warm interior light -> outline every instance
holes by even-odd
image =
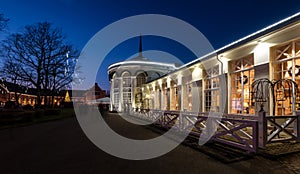
[[[292,66],[292,61],[288,61],[287,64],[287,69],[291,68]]]
[[[287,72],[286,70],[284,77],[285,78],[289,78],[288,70]]]
[[[288,58],[291,56],[287,53],[284,53],[282,54]]]
[[[295,70],[295,71],[296,76],[299,72],[299,68],[296,67]]]

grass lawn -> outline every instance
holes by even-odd
[[[0,116],[6,115],[6,117],[0,117],[0,129],[12,128],[15,127],[26,126],[43,122],[53,121],[60,120],[65,118],[74,117],[75,115],[74,109],[72,108],[66,108],[61,110],[57,113],[47,113],[44,111],[27,111],[20,113],[14,112],[8,113],[10,112],[0,112]],[[18,114],[23,114],[24,116],[28,116],[31,117],[27,120],[20,120],[21,117],[18,116]],[[7,120],[9,120],[9,122],[4,122]],[[9,118],[10,116],[11,113],[11,118]]]

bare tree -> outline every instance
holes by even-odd
[[[8,23],[9,19],[5,18],[3,14],[1,12],[0,14],[0,32],[4,30],[7,26],[7,21]]]
[[[44,96],[44,103],[48,105],[47,96],[54,96],[54,93],[62,88],[67,86],[71,82],[78,52],[71,44],[66,43],[66,39],[60,28],[53,28],[49,22],[44,22],[35,24],[26,26],[23,32],[10,35],[3,43],[2,46],[4,62],[12,62],[10,63],[4,64],[2,70],[10,73],[10,75],[6,77],[12,81],[11,76],[16,76],[18,80],[29,84],[37,89],[37,103],[39,107],[41,104],[41,96]]]
[[[9,81],[18,86],[24,86],[26,87],[22,80],[20,78],[21,75],[19,74],[18,68],[20,65],[12,59],[9,56],[5,61],[3,65],[3,67],[5,67],[6,68],[0,69],[0,73],[3,78],[4,76],[4,80],[10,79],[9,80]],[[18,90],[15,90],[14,93],[16,103],[19,105],[19,98],[20,94]],[[10,100],[11,100],[10,96],[9,99]],[[16,71],[17,73],[15,73]]]

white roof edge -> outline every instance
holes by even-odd
[[[290,20],[295,17],[300,16],[300,12],[297,13],[293,15],[283,19],[266,27],[259,30],[246,36],[242,38],[232,42],[216,50],[209,53],[194,60],[183,65],[179,67],[178,68],[178,69],[182,68],[199,61],[203,59],[210,57],[208,56],[218,55],[216,54],[223,51],[221,50],[224,50],[232,46],[248,39],[254,36],[267,30],[277,26],[281,24]]]
[[[146,61],[125,61],[121,62],[118,62],[113,64],[108,67],[108,69],[110,69],[115,66],[125,65],[134,64],[132,63],[142,64],[146,64],[159,65],[171,67],[175,69],[179,68],[177,67],[176,67],[174,63],[164,63],[160,62]]]

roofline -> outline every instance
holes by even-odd
[[[177,67],[176,67],[174,63],[170,64],[172,63],[163,63],[159,62],[147,61],[149,62],[143,61],[125,61],[121,62],[118,62],[113,64],[108,67],[108,72],[111,69],[121,65],[127,65],[134,64],[139,65],[139,64],[143,65],[147,64],[152,65],[159,65],[171,67],[175,69],[179,68]]]
[[[275,31],[289,25],[294,23],[299,20],[300,20],[300,12],[299,12],[295,14],[279,21],[266,27],[261,29],[242,38],[228,44],[216,50],[209,53],[198,58],[179,67],[173,71],[158,78],[150,81],[147,83],[150,83],[158,79],[163,78],[169,75],[170,74],[175,73],[183,69],[210,58],[213,56],[216,56],[230,50],[247,43],[263,36],[267,35],[267,34]]]
[[[267,34],[282,28],[296,22],[296,21],[300,20],[300,12],[299,12],[295,14],[279,21],[266,27],[261,29],[242,38],[232,42],[216,50],[198,58],[190,62],[179,67],[178,70],[185,67],[189,66],[204,60],[211,57],[212,56],[221,54],[227,51],[235,48],[242,45],[254,40]]]
[[[2,87],[6,92],[10,92],[7,87],[6,87],[1,84],[0,83],[0,87]]]

